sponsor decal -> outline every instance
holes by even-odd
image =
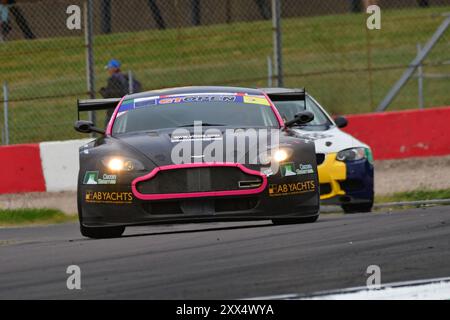
[[[113,192],[93,191],[86,191],[85,198],[86,203],[101,203],[124,204],[128,204],[133,202],[133,196],[131,192]]]
[[[186,103],[190,103],[194,102],[198,103],[211,102],[246,103],[251,104],[256,104],[266,106],[271,106],[265,96],[259,96],[235,94],[232,93],[228,94],[224,93],[218,94],[205,94],[191,94],[179,96],[160,96],[125,100],[119,108],[119,113],[121,113],[129,110],[159,105]]]
[[[83,184],[90,184],[95,185],[93,184],[98,184],[98,171],[86,171],[83,182]]]
[[[223,139],[222,134],[218,133],[204,133],[202,134],[173,134],[171,137],[171,142],[194,141],[212,141],[221,140]]]
[[[293,176],[297,175],[296,169],[295,168],[295,164],[292,162],[288,163],[285,163],[280,166],[281,175],[282,177]]]
[[[299,175],[311,174],[315,172],[311,164],[300,164],[298,169],[295,168],[295,164],[292,162],[288,163],[285,163],[280,166],[281,176],[283,177]]]
[[[243,96],[243,102],[246,103],[257,104],[261,105],[270,106],[270,105],[267,99],[263,96]]]
[[[102,178],[100,179],[98,179],[98,184],[116,184],[117,179],[117,175],[109,174],[103,174]]]
[[[307,181],[291,183],[279,184],[271,184],[269,187],[269,196],[286,196],[312,192],[316,190],[315,180],[307,180]]]
[[[211,95],[213,96],[203,95],[199,95],[197,96],[189,96],[173,97],[160,99],[158,100],[158,104],[162,105],[163,104],[186,103],[195,102],[234,102],[237,100],[237,96],[232,95],[226,96],[219,96]]]
[[[314,172],[313,166],[310,164],[300,164],[298,169],[296,171],[298,175],[311,174],[315,173]]]
[[[136,100],[130,99],[123,101],[123,102],[120,107],[118,112],[118,116],[119,114],[123,114],[124,111],[127,111],[131,109],[137,108],[136,105],[136,104],[140,103]],[[149,105],[152,102],[148,102]]]
[[[112,184],[116,184],[117,180],[117,175],[107,174],[102,174],[104,175],[100,178],[98,177],[100,172],[96,171],[87,171],[84,177],[83,184],[88,185],[95,185],[100,184],[98,185]]]

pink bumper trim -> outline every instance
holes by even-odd
[[[225,196],[233,196],[257,194],[263,192],[267,185],[267,177],[258,171],[252,170],[247,168],[241,164],[237,163],[193,163],[191,164],[183,164],[162,166],[154,169],[148,174],[137,178],[132,182],[132,192],[138,199],[145,200],[161,200],[174,199],[195,198],[202,197]],[[261,186],[254,189],[240,190],[218,191],[200,192],[182,193],[160,194],[143,194],[138,191],[136,187],[137,183],[154,178],[158,172],[168,170],[191,168],[198,168],[200,167],[236,167],[248,174],[257,176],[262,178],[263,181]]]

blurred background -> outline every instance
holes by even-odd
[[[81,138],[72,128],[76,116],[76,100],[92,97],[100,98],[99,89],[106,85],[108,74],[104,67],[111,58],[120,60],[122,71],[140,82],[143,90],[190,85],[226,85],[256,87],[276,86],[279,82],[288,87],[304,87],[333,114],[349,114],[373,112],[418,54],[450,14],[450,0],[280,0],[280,28],[278,33],[273,30],[272,0],[130,0],[126,1],[98,0],[0,0],[0,81],[2,88],[0,115],[3,144],[11,144]],[[419,68],[390,104],[388,110],[407,109],[448,105],[450,82],[450,30],[445,30]],[[381,7],[381,30],[367,30],[366,23],[368,16],[364,7],[374,3]],[[66,11],[71,4],[81,7],[82,30],[68,30],[66,23],[69,15]],[[281,43],[282,71],[276,67],[274,38],[277,34]],[[104,124],[103,113],[97,112],[97,123]],[[6,105],[8,123],[4,121]]]

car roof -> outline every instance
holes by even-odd
[[[245,93],[253,95],[261,95],[263,94],[262,90],[250,88],[240,87],[216,86],[187,86],[185,87],[179,87],[163,89],[154,90],[133,94],[125,96],[125,99],[129,99],[144,98],[153,96],[170,95],[184,94],[199,93]]]

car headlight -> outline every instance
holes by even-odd
[[[287,150],[283,149],[277,149],[272,156],[272,159],[277,162],[282,162],[286,161],[289,157]]]
[[[367,158],[371,163],[373,159],[372,156],[370,149],[362,147],[357,147],[359,148],[352,148],[344,150],[341,151],[337,153],[336,159],[340,161],[355,161]]]
[[[139,161],[135,159],[120,157],[106,157],[108,158],[103,158],[102,161],[103,165],[111,171],[117,172],[118,171],[138,171],[143,170],[145,169],[143,164]]]
[[[292,157],[293,151],[292,149],[284,147],[280,148],[269,149],[265,152],[261,152],[258,156],[259,158],[257,163],[268,164],[273,162],[278,163],[279,163],[283,162]]]

